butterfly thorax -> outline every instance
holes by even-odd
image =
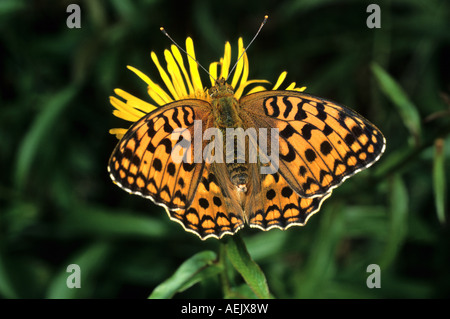
[[[214,127],[219,128],[222,133],[223,139],[224,161],[228,153],[232,152],[234,159],[232,163],[225,161],[227,169],[231,182],[236,186],[238,191],[247,191],[248,175],[248,163],[237,163],[237,153],[235,149],[230,149],[226,149],[226,143],[227,129],[243,128],[243,122],[239,115],[239,103],[235,97],[233,88],[224,81],[226,80],[222,78],[217,81],[215,86],[210,89],[209,92],[211,98],[212,112],[214,119]],[[234,148],[237,148],[237,142],[233,143]]]
[[[217,81],[215,86],[210,89],[209,92],[211,98],[212,108],[212,112],[214,117],[214,121],[215,127],[221,129],[242,127],[242,120],[239,116],[238,111],[238,101],[234,96],[234,92],[232,87],[228,84],[227,84],[223,78],[222,78]]]

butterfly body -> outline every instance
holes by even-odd
[[[227,133],[231,129],[238,129],[236,128],[246,129],[243,121],[239,113],[239,102],[234,96],[234,92],[231,86],[226,83],[225,79],[222,78],[217,81],[215,86],[210,89],[209,93],[211,97],[211,112],[214,123],[213,127],[218,128],[220,131],[222,144],[220,146],[223,151],[223,161],[226,165],[228,176],[232,184],[236,186],[237,191],[244,192],[247,190],[247,185],[249,181],[248,174],[248,164],[244,161],[239,161],[236,150],[236,143],[226,145],[231,141],[227,141],[228,136]],[[228,158],[233,158],[232,162],[226,159]]]
[[[244,96],[238,102],[231,87],[221,78],[209,91],[211,100],[189,99],[181,100],[165,105],[146,115],[132,125],[117,146],[111,157],[108,167],[112,180],[128,192],[146,197],[165,207],[170,217],[203,239],[210,237],[220,238],[226,234],[234,234],[246,224],[264,230],[275,228],[285,229],[294,225],[304,225],[309,218],[320,209],[322,202],[331,195],[332,190],[349,177],[373,164],[383,153],[385,146],[384,137],[376,127],[357,113],[343,106],[328,100],[295,91],[265,91]],[[181,142],[188,146],[187,150],[195,156],[185,156],[183,161],[177,162],[173,155],[181,150]],[[228,133],[230,129],[244,133],[246,143],[238,144],[234,135],[230,141]],[[174,130],[181,130],[187,137],[172,139]],[[279,163],[268,160],[270,154],[279,154]],[[202,130],[196,131],[195,121],[200,121]],[[199,135],[207,138],[198,143],[194,140]],[[257,157],[252,158],[249,151],[253,146]],[[262,169],[268,167],[276,169],[268,172]],[[200,162],[195,154],[202,154]],[[209,129],[217,133],[211,136]],[[223,153],[218,153],[221,145]],[[262,140],[268,144],[261,145]],[[214,149],[209,147],[214,143]]]

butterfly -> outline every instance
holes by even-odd
[[[235,99],[232,87],[221,77],[208,92],[212,100],[192,99],[178,100],[160,107],[144,116],[130,127],[116,146],[109,160],[108,169],[110,176],[115,183],[129,193],[142,196],[165,208],[170,218],[201,238],[220,238],[227,234],[233,235],[247,224],[251,227],[267,230],[274,228],[284,229],[296,225],[305,225],[309,218],[319,210],[323,201],[331,195],[332,190],[349,177],[369,167],[380,158],[385,148],[385,139],[380,130],[366,119],[351,109],[326,99],[296,91],[280,90],[257,92]],[[279,161],[276,166],[258,153],[256,160],[250,162],[248,153],[239,163],[236,153],[240,150],[237,143],[234,148],[225,146],[226,130],[232,128],[246,130],[253,128],[277,133],[266,139],[271,145],[266,145],[265,150],[276,144]],[[184,156],[182,162],[173,156],[179,150],[182,143],[191,154],[207,154],[224,158],[231,153],[233,161],[211,161],[204,157],[199,161],[193,156]],[[220,134],[215,136],[216,145],[224,145],[225,155],[209,149],[210,140],[195,141],[195,134],[205,136],[209,129],[217,129]],[[258,143],[261,132],[256,137],[246,136],[245,148]],[[174,138],[175,131],[188,133],[191,139],[180,133]],[[263,174],[262,168],[270,166],[272,170]],[[201,130],[196,132],[196,122],[201,124]],[[256,145],[260,151],[263,145]]]

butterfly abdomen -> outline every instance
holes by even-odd
[[[226,167],[232,184],[236,186],[239,191],[247,191],[247,184],[249,180],[249,170],[247,158],[246,156],[245,149],[242,149],[242,144],[248,144],[244,143],[239,144],[236,136],[231,137],[234,139],[233,147],[231,147],[229,142],[227,150]],[[227,137],[230,138],[230,136]]]

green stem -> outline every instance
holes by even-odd
[[[265,275],[257,264],[253,261],[248,252],[244,242],[238,234],[237,234],[227,239],[224,245],[228,258],[234,267],[241,275],[245,281],[258,298],[271,298]]]
[[[232,293],[232,291],[230,281],[228,275],[228,267],[226,257],[226,249],[225,245],[222,243],[220,244],[219,257],[219,261],[222,265],[223,266],[223,270],[220,274],[220,278],[224,295],[224,297],[229,297]]]

